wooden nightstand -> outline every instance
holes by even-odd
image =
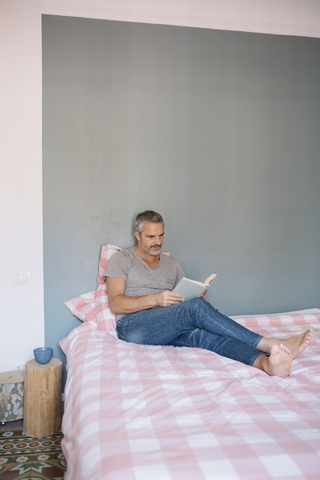
[[[62,363],[59,359],[52,358],[48,364],[40,364],[34,359],[27,362],[25,366],[24,401],[23,430],[25,435],[39,438],[49,436],[59,432],[61,424],[61,399],[62,377]]]

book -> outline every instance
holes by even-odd
[[[197,281],[192,280],[185,277],[183,277],[173,290],[173,292],[179,293],[183,298],[186,301],[196,297],[200,297],[209,287],[216,276],[216,274],[212,274],[206,279],[204,283]]]

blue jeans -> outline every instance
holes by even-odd
[[[255,348],[261,340],[261,336],[247,329],[219,312],[209,303],[200,297],[194,299],[163,308],[156,308],[125,315],[117,324],[117,330],[118,338],[127,342],[146,345],[171,345],[180,347],[184,346],[202,348],[251,366],[262,353]]]

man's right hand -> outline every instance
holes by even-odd
[[[165,307],[179,303],[183,301],[183,299],[181,295],[177,293],[173,292],[169,290],[165,290],[153,295],[155,296],[156,302],[157,306],[164,307]]]

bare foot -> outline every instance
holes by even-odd
[[[270,357],[262,355],[257,358],[253,365],[255,367],[260,369],[264,371],[271,376],[278,376],[283,378],[290,376],[291,365],[292,363],[292,358],[290,350],[284,344],[278,344],[280,345],[275,345],[271,348]]]
[[[308,345],[311,339],[314,332],[313,328],[310,328],[309,330],[300,335],[296,336],[283,340],[281,340],[282,343],[289,348],[291,352],[292,358],[294,358],[301,354],[305,349]]]
[[[313,328],[310,328],[309,330],[299,335],[291,337],[287,339],[283,339],[271,338],[263,337],[259,343],[256,348],[261,352],[270,354],[271,350],[274,345],[283,345],[287,347],[291,352],[292,359],[301,354],[307,347],[311,339],[314,332]]]

